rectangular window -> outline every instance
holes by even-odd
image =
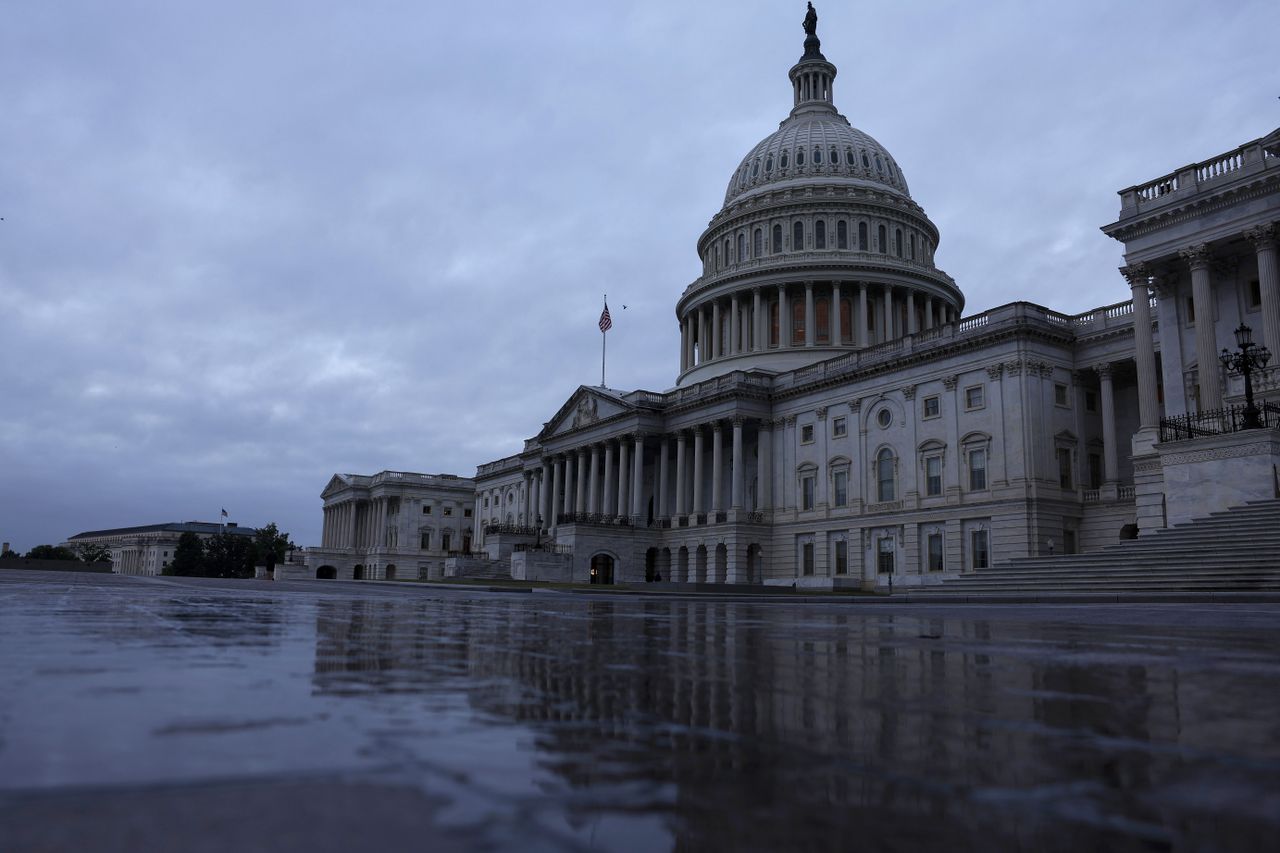
[[[815,489],[816,477],[812,475],[803,476],[801,483],[802,487],[802,510],[811,510],[814,508],[815,496]]]
[[[424,504],[422,508],[422,513],[428,515],[432,514],[432,505]]]
[[[471,518],[473,515],[473,509],[467,506],[464,510],[464,518]]]
[[[420,550],[430,550],[431,533],[427,532],[423,532],[420,537]]]
[[[833,437],[844,437],[847,433],[847,421],[845,417],[838,417],[833,420]]]
[[[979,385],[970,387],[965,390],[965,402],[966,410],[973,410],[983,408],[985,404],[984,386]]]
[[[942,533],[938,532],[931,532],[927,538],[927,552],[928,570],[932,572],[938,572],[943,571],[944,566],[943,537]]]
[[[839,507],[843,507],[847,505],[847,486],[848,474],[844,471],[836,471],[833,476],[833,498],[834,506]]]
[[[804,576],[812,576],[814,573],[814,544],[810,542],[802,544],[802,568]]]
[[[1071,457],[1071,450],[1068,448],[1058,448],[1056,452],[1059,472],[1060,487],[1063,489],[1069,489],[1073,488],[1073,483]]]
[[[453,508],[447,506],[443,508],[443,516],[447,517],[452,516],[453,512]]]
[[[1250,310],[1255,310],[1261,307],[1261,301],[1260,284],[1259,280],[1251,280],[1246,287],[1246,307]]]
[[[894,572],[895,554],[895,549],[893,537],[880,537],[877,541],[877,569],[880,574],[890,574]]]
[[[1187,324],[1192,326],[1196,322],[1194,298],[1188,295],[1185,300]]]
[[[835,556],[835,573],[842,575],[848,573],[848,564],[847,541],[841,539],[834,542]]]
[[[1096,413],[1098,410],[1098,396],[1096,392],[1092,390],[1086,390],[1084,396],[1085,408],[1087,412]]]
[[[167,558],[169,555],[168,551],[164,551],[162,556]]]
[[[969,472],[969,489],[975,492],[987,489],[987,474],[986,470],[987,454],[985,449],[973,449],[968,452]]]
[[[1059,383],[1055,383],[1054,390],[1055,406],[1070,408],[1069,390],[1067,385]]]
[[[924,419],[938,417],[940,413],[940,398],[936,395],[925,397],[922,404],[922,416]]]
[[[447,552],[450,550],[451,540],[451,534],[448,530],[442,533],[441,540],[441,549]]]
[[[972,530],[970,534],[970,541],[972,561],[972,568],[981,569],[989,567],[989,553],[988,534],[986,530]]]
[[[1102,486],[1103,472],[1103,461],[1101,455],[1096,453],[1089,453],[1088,458],[1090,489],[1098,489]]]
[[[925,462],[926,476],[926,496],[938,496],[942,494],[942,456],[931,456],[926,458]]]
[[[801,444],[808,444],[814,442],[814,426],[811,424],[801,426]]]

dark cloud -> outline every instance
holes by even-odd
[[[598,381],[600,294],[611,294],[610,385],[664,389],[674,379],[678,338],[672,305],[699,270],[694,246],[738,161],[790,108],[786,71],[800,54],[802,3],[345,4],[227,2],[17,4],[0,27],[0,403],[0,536],[22,549],[85,529],[172,519],[214,519],[223,505],[246,525],[276,519],[303,544],[319,538],[319,491],[332,471],[420,470],[470,473],[477,463],[516,451],[578,384]],[[943,237],[937,260],[965,289],[971,312],[1023,298],[1072,312],[1123,299],[1119,247],[1097,232],[1119,209],[1115,191],[1264,134],[1277,124],[1270,55],[1278,12],[1271,2],[1243,2],[1206,14],[1197,2],[937,3],[820,5],[825,54],[841,68],[835,91],[843,113],[890,148]]]

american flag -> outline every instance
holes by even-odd
[[[611,316],[606,302],[598,323],[600,330],[603,333],[607,332],[612,326]]]

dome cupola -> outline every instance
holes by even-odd
[[[817,32],[818,15],[811,2],[804,20],[804,53],[788,74],[793,92],[793,108],[777,130],[752,148],[730,178],[723,205],[697,242],[704,273],[685,290],[676,307],[681,326],[681,385],[737,370],[761,369],[780,372],[890,342],[907,335],[926,334],[959,318],[964,299],[952,279],[933,265],[938,230],[911,197],[903,173],[887,150],[869,135],[851,125],[835,106],[833,88],[838,69],[823,56]]]

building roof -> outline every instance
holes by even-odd
[[[151,533],[178,533],[191,532],[199,534],[212,535],[223,532],[239,535],[253,536],[256,532],[256,528],[242,527],[232,524],[223,525],[211,522],[187,521],[189,522],[172,522],[138,526],[81,532],[69,538],[68,541],[99,537]]]

